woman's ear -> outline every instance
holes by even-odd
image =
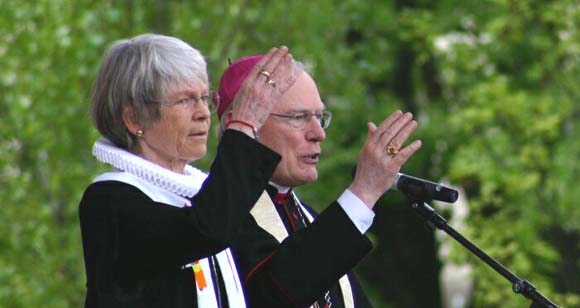
[[[133,135],[137,135],[137,132],[142,129],[141,128],[136,118],[135,112],[134,111],[132,107],[128,106],[125,106],[123,110],[123,122],[126,127],[131,134]]]

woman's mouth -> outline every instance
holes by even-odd
[[[206,131],[201,131],[197,132],[194,132],[189,134],[189,137],[199,138],[203,137],[204,138],[206,137],[208,132]]]

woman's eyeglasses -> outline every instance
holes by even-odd
[[[169,104],[167,105],[170,106],[180,106],[185,108],[186,107],[203,105],[206,106],[213,112],[213,104],[211,104],[212,100],[213,93],[210,92],[210,93],[199,96],[187,95],[180,98],[176,100]]]

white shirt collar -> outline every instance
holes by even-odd
[[[288,192],[291,188],[292,187],[283,186],[275,183],[271,181],[269,181],[269,184],[276,188],[278,192],[279,193],[283,193],[283,194]]]

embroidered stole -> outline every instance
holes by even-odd
[[[289,235],[285,227],[283,222],[277,212],[275,206],[267,192],[265,190],[250,212],[255,219],[258,225],[276,238],[276,239],[280,244]],[[344,302],[346,308],[354,308],[354,299],[350,283],[346,274],[339,279],[339,283]],[[312,216],[296,198],[298,204],[310,223],[314,220]]]

